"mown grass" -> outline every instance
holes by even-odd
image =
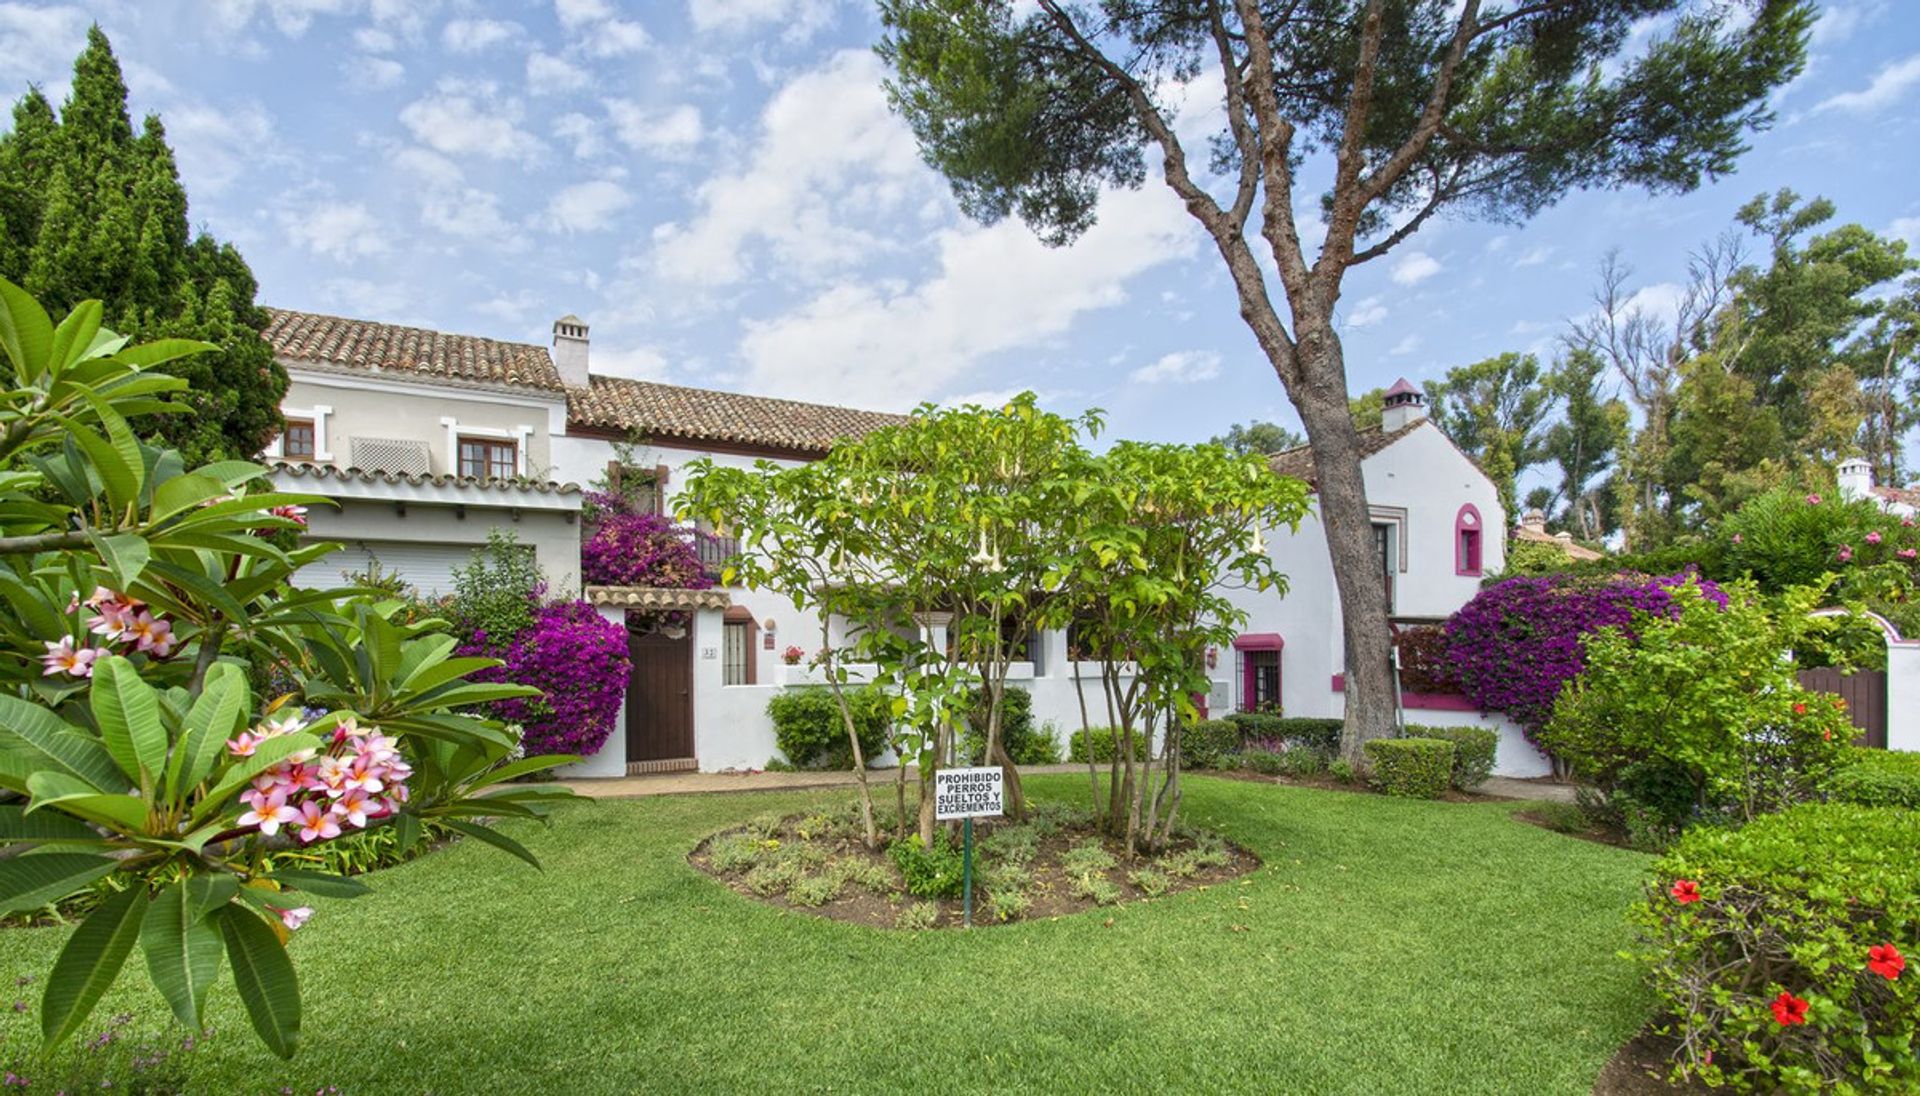
[[[1201,778],[1188,783],[1188,815],[1258,852],[1266,864],[1241,882],[1049,921],[921,933],[879,930],[777,909],[736,894],[684,860],[698,838],[765,810],[797,811],[846,796],[846,791],[660,798],[565,807],[550,828],[517,831],[547,864],[543,874],[471,841],[373,877],[374,896],[326,903],[293,942],[307,1005],[301,1053],[289,1064],[269,1056],[252,1038],[230,983],[217,989],[210,1009],[214,1035],[186,1052],[142,966],[129,968],[96,1014],[95,1034],[118,1012],[134,1016],[103,1049],[77,1042],[48,1060],[38,1055],[38,980],[15,991],[33,1010],[0,1010],[0,1059],[39,1088],[112,1077],[119,1092],[146,1083],[210,1092],[395,1092],[924,1091],[928,1092],[1222,1090],[1304,1093],[1585,1093],[1608,1056],[1645,1021],[1648,1003],[1631,968],[1615,957],[1645,858],[1515,822],[1512,804],[1433,803]],[[53,928],[0,931],[0,993],[18,976],[44,974],[66,933]],[[1085,796],[1083,778],[1051,776],[1028,781],[1040,797]],[[163,1062],[135,1066],[143,1044],[170,1048]]]

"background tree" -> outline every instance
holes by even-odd
[[[1554,389],[1542,383],[1542,371],[1536,356],[1509,352],[1449,371],[1444,380],[1426,386],[1431,418],[1458,446],[1477,460],[1496,485],[1509,520],[1516,517],[1516,481],[1519,475],[1543,458],[1543,427],[1554,402]]]
[[[268,317],[254,302],[258,284],[234,247],[189,231],[187,199],[160,120],[150,114],[137,134],[129,118],[126,85],[106,36],[95,26],[75,64],[73,88],[57,119],[45,96],[33,88],[15,105],[13,131],[0,138],[0,275],[16,281],[56,312],[90,298],[103,301],[108,324],[134,338],[184,337],[213,343],[219,351],[170,362],[165,368],[190,383],[181,397],[192,413],[141,422],[193,464],[215,459],[251,459],[282,426],[278,408],[288,380],[261,335]]]
[[[1536,503],[1530,496],[1529,503],[1553,516],[1559,525],[1583,540],[1597,540],[1617,530],[1617,518],[1610,503],[1612,481],[1606,477],[1628,436],[1630,413],[1623,400],[1603,394],[1606,362],[1590,352],[1574,349],[1557,362],[1545,381],[1561,409],[1558,419],[1545,430],[1541,440],[1541,455],[1559,471],[1559,486]]]
[[[1235,455],[1269,455],[1286,450],[1296,448],[1305,443],[1304,437],[1297,432],[1275,423],[1257,420],[1244,424],[1233,424],[1225,435],[1210,438],[1211,444],[1220,445]]]
[[[1363,740],[1393,732],[1389,631],[1381,576],[1368,563],[1374,548],[1335,312],[1348,269],[1383,256],[1446,208],[1520,220],[1579,187],[1631,185],[1680,192],[1732,169],[1746,131],[1769,121],[1767,93],[1800,72],[1813,11],[1805,2],[1754,0],[1752,20],[1728,20],[1721,6],[1657,0],[1601,3],[1549,0],[1515,6],[1449,2],[1197,0],[1086,5],[1059,0],[880,0],[892,101],[912,125],[926,158],[949,178],[963,210],[988,221],[1016,213],[1048,243],[1066,244],[1092,224],[1102,187],[1142,185],[1149,147],[1160,156],[1162,177],[1213,242],[1233,280],[1239,310],[1306,427],[1343,616],[1348,680],[1345,753],[1358,760]],[[1219,80],[1226,128],[1213,143],[1213,164],[1230,194],[1218,197],[1194,168],[1164,93],[1200,80]],[[1331,185],[1320,201],[1326,229],[1315,255],[1295,217],[1297,172],[1310,152],[1332,150]],[[1263,247],[1281,283],[1276,297],[1254,248]],[[1651,36],[1631,33],[1665,16]]]
[[[1384,409],[1385,387],[1376,387],[1348,399],[1349,415],[1357,431],[1375,428],[1381,426]]]

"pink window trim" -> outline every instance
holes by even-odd
[[[1254,651],[1281,651],[1284,646],[1284,639],[1279,633],[1247,633],[1234,638],[1233,646],[1238,654],[1236,659],[1241,679],[1241,709],[1249,712],[1255,707],[1254,688],[1254,678],[1244,653]]]
[[[1486,541],[1483,519],[1475,506],[1470,503],[1462,506],[1456,516],[1455,534],[1456,574],[1460,576],[1482,576],[1484,569],[1484,556]],[[1469,532],[1475,533],[1475,550],[1472,554],[1475,558],[1469,559],[1465,534]]]

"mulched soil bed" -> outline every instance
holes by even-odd
[[[1055,804],[1035,804],[1026,823],[984,819],[975,823],[974,925],[1062,916],[1218,884],[1252,872],[1261,863],[1256,855],[1212,834],[1188,831],[1162,853],[1127,863],[1121,842],[1096,833],[1086,815]],[[702,840],[689,855],[689,862],[738,892],[773,905],[834,919],[887,928],[942,928],[962,925],[961,897],[926,898],[909,895],[902,872],[886,849],[870,852],[861,841],[857,804],[851,803],[817,814],[765,815]],[[892,830],[891,813],[878,820],[884,844]]]
[[[1699,1083],[1675,1084],[1665,1081],[1675,1043],[1671,1037],[1658,1034],[1649,1029],[1629,1040],[1603,1068],[1592,1089],[1593,1096],[1690,1096],[1717,1091]]]

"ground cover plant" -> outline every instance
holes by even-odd
[[[962,924],[963,860],[952,834],[943,826],[929,844],[916,832],[874,851],[862,842],[860,804],[853,800],[824,810],[782,817],[767,814],[704,840],[690,859],[742,893],[838,919],[878,926],[920,929]],[[981,925],[1066,914],[1217,884],[1254,870],[1258,859],[1212,833],[1182,829],[1165,850],[1126,863],[1124,844],[1099,831],[1088,812],[1057,803],[1034,806],[1025,820],[999,819],[976,821],[975,923]],[[890,831],[896,820],[883,817],[882,831]]]
[[[1186,815],[1261,856],[1260,870],[1226,885],[1054,919],[1032,918],[982,932],[880,930],[787,910],[730,891],[687,861],[689,848],[744,818],[810,813],[844,801],[848,792],[666,797],[556,807],[552,827],[506,823],[546,865],[501,887],[501,860],[469,840],[373,877],[373,893],[312,920],[291,942],[310,1001],[353,1000],[351,1008],[314,1010],[300,1057],[284,1064],[253,1043],[237,999],[216,994],[205,1021],[215,1034],[182,1052],[177,1028],[166,1066],[191,1091],[341,1092],[942,1091],[1185,1089],[1246,1092],[1499,1093],[1584,1096],[1613,1051],[1650,1018],[1650,1002],[1633,968],[1614,956],[1631,942],[1624,916],[1650,863],[1643,855],[1565,838],[1509,819],[1514,804],[1429,803],[1192,777]],[[167,1034],[165,1005],[141,980],[124,979],[103,998],[90,1039],[125,1012],[137,1018],[100,1050],[69,1043],[51,1064],[33,1057],[35,1017],[0,1006],[0,1056],[30,1081],[131,1075],[140,1047]],[[0,987],[43,971],[69,930],[41,928],[0,931]],[[941,1031],[941,1053],[878,1053],[876,1028]],[[1037,803],[1083,801],[1085,775],[1030,777]],[[351,958],[377,945],[377,981]]]

